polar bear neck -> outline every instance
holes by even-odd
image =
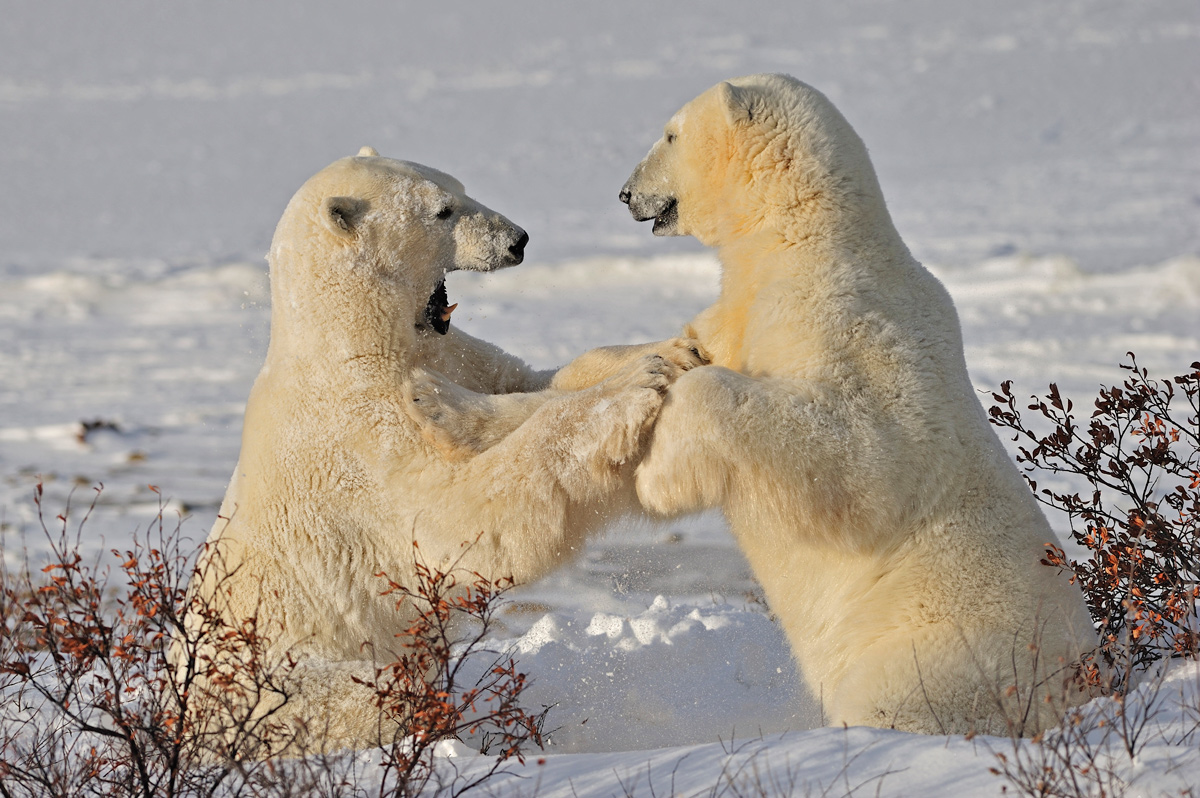
[[[890,216],[877,175],[865,143],[838,109],[817,91],[807,86],[779,108],[772,119],[764,120],[747,139],[740,167],[746,174],[761,176],[760,188],[748,194],[768,206],[769,221],[777,226],[783,239],[791,245],[809,244],[825,248],[828,256],[840,250],[870,248],[906,250]]]
[[[772,230],[786,247],[818,253],[827,258],[835,257],[842,253],[874,249],[892,251],[907,250],[892,220],[880,191],[867,185],[850,196],[814,189],[797,195],[789,212],[777,215],[777,227]]]
[[[860,220],[847,231],[839,228],[846,220],[804,235],[768,228],[731,239],[718,249],[722,271],[719,300],[694,322],[701,339],[714,357],[714,363],[747,373],[801,376],[809,369],[827,367],[831,358],[854,358],[846,351],[835,320],[844,316],[888,318],[902,311],[895,305],[903,303],[894,287],[924,285],[929,274],[913,259],[880,204],[884,219],[869,225],[849,213],[840,218]],[[784,319],[804,319],[803,324],[777,322]]]
[[[406,361],[415,344],[415,331],[411,322],[420,310],[412,292],[407,286],[387,284],[375,278],[371,271],[356,264],[337,262],[353,260],[348,252],[338,256],[277,249],[271,255],[272,311],[268,361],[278,364],[287,361],[305,364],[303,368],[338,369],[351,362],[361,369],[367,363],[376,362],[389,373]]]

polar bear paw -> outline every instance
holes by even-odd
[[[645,344],[601,347],[584,353],[558,371],[552,382],[552,387],[563,390],[576,391],[597,385],[626,373],[631,369],[640,369],[646,356],[659,356],[682,372],[709,363],[711,358],[699,341],[689,337],[679,337]]]
[[[659,355],[647,355],[634,362],[633,366],[607,380],[596,388],[606,397],[597,403],[599,424],[606,425],[614,422],[606,435],[598,436],[599,445],[597,452],[605,463],[621,465],[639,456],[649,432],[661,409],[668,389],[683,371],[679,365]]]
[[[649,354],[641,357],[625,370],[611,377],[600,385],[609,393],[619,393],[630,390],[647,389],[655,392],[661,406],[661,400],[672,383],[683,373],[684,369],[677,363],[659,354]]]
[[[709,353],[698,340],[693,337],[677,337],[663,341],[655,347],[655,353],[673,364],[683,371],[710,364],[712,359]],[[691,331],[685,329],[685,334]]]
[[[645,455],[637,469],[635,483],[638,497],[645,509],[656,514],[667,516],[719,505],[723,501],[731,472],[728,460],[728,439],[723,436],[728,424],[737,427],[737,397],[728,383],[732,375],[724,369],[713,367],[690,373],[673,387],[658,417]]]

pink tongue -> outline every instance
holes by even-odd
[[[449,321],[451,317],[452,312],[457,308],[458,303],[456,303],[447,307],[442,311],[441,316],[441,321]]]

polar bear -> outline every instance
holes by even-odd
[[[377,743],[382,729],[369,695],[350,678],[372,678],[365,643],[384,658],[411,619],[398,612],[378,574],[415,588],[415,540],[423,563],[444,570],[453,564],[492,579],[534,580],[582,549],[585,538],[624,510],[635,506],[631,472],[669,384],[682,371],[703,361],[683,340],[592,353],[559,373],[537,372],[498,348],[452,328],[444,278],[453,269],[487,271],[521,263],[527,236],[522,229],[467,196],[460,182],[432,168],[385,158],[366,148],[316,173],[293,196],[278,225],[269,254],[272,301],[270,346],[247,403],[240,456],[209,542],[222,561],[193,587],[235,621],[255,615],[275,657],[301,657],[290,715],[321,726],[328,749]]]
[[[935,733],[1035,733],[1058,720],[1065,705],[1083,697],[1068,683],[1069,664],[1096,642],[1081,592],[1060,572],[1039,563],[1053,532],[994,433],[968,379],[957,316],[947,291],[912,257],[893,226],[865,147],[846,120],[821,93],[787,75],[755,75],[718,84],[677,111],[619,195],[637,221],[652,220],[655,235],[689,235],[718,250],[722,271],[719,299],[690,324],[714,364],[685,373],[671,388],[636,476],[637,492],[646,509],[663,516],[720,506],[784,628],[805,677],[831,722]]]

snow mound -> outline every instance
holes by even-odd
[[[522,637],[503,643],[532,682],[522,701],[529,710],[552,705],[547,721],[551,752],[616,751],[684,745],[818,726],[819,710],[802,685],[780,628],[763,612],[720,604],[708,606],[674,605],[660,594],[643,612],[626,616],[604,612],[550,613],[542,616]]]

